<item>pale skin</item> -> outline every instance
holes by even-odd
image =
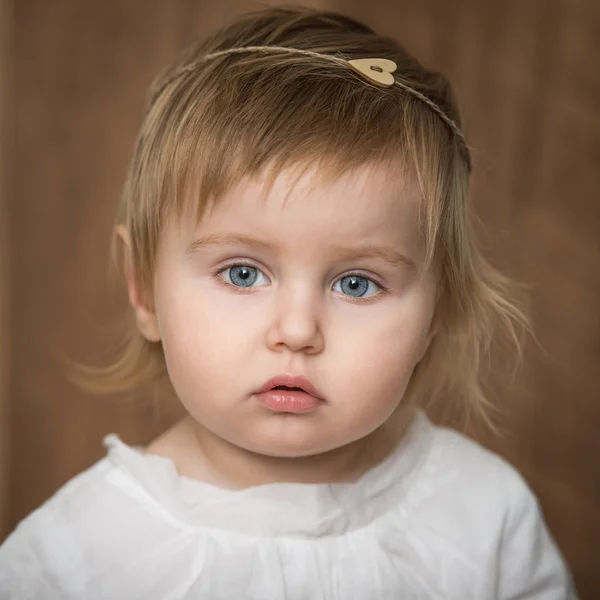
[[[139,290],[127,256],[128,236],[123,226],[116,229],[125,249],[125,270],[129,296],[140,332],[151,342],[162,342],[169,378],[188,416],[149,445],[145,452],[169,457],[181,475],[232,488],[287,481],[318,483],[354,480],[393,450],[412,414],[402,398],[415,367],[424,356],[437,330],[435,317],[438,277],[433,270],[422,271],[425,249],[417,229],[418,186],[412,177],[393,175],[383,167],[366,166],[333,181],[323,181],[317,169],[309,169],[296,185],[291,172],[281,172],[266,198],[263,178],[245,179],[235,186],[197,224],[191,213],[166,224],[161,234],[152,290]],[[326,398],[316,411],[303,414],[275,413],[257,401],[253,393],[272,377],[286,373],[306,376]],[[384,248],[392,262],[365,250],[366,246]],[[193,243],[210,237],[220,244]]]

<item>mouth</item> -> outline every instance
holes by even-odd
[[[315,412],[323,403],[321,399],[315,395],[309,393],[308,389],[313,389],[311,385],[305,383],[301,386],[283,385],[284,384],[274,385],[270,383],[264,386],[265,390],[255,394],[254,396],[259,402],[273,413],[294,413],[301,414]]]
[[[303,376],[292,375],[288,374],[282,374],[271,379],[264,384],[257,393],[269,392],[275,390],[293,392],[302,392],[322,401],[324,400],[323,396],[320,392],[308,379]]]
[[[273,388],[271,389],[278,390],[282,390],[301,391],[306,391],[302,388],[298,387],[291,387],[280,385],[282,386],[276,386]]]

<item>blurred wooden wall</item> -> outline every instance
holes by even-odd
[[[534,283],[532,311],[541,347],[529,344],[526,367],[510,387],[497,380],[494,390],[507,415],[503,425],[509,431],[503,438],[481,437],[483,443],[504,455],[521,470],[539,496],[551,529],[573,570],[583,600],[600,598],[597,549],[600,543],[600,394],[596,372],[600,364],[600,172],[600,77],[600,3],[596,0],[370,0],[322,0],[311,4],[340,10],[398,38],[426,64],[442,70],[455,84],[468,116],[470,144],[475,147],[474,204],[483,224],[480,230],[490,258],[516,278]],[[167,411],[161,425],[149,404],[97,400],[75,389],[65,380],[63,356],[100,361],[107,335],[103,324],[125,306],[124,295],[106,286],[107,242],[143,104],[144,91],[154,74],[190,40],[257,4],[249,1],[152,0],[116,2],[25,0],[15,4],[15,50],[13,76],[16,105],[16,142],[11,149],[11,175],[7,209],[10,228],[10,285],[0,287],[0,302],[11,299],[10,340],[3,334],[8,327],[0,319],[0,363],[9,343],[11,364],[10,417],[0,424],[12,434],[10,484],[0,501],[9,503],[8,521],[11,528],[69,478],[102,456],[101,437],[114,430],[130,444],[144,444],[173,417]],[[0,403],[6,377],[0,369]]]
[[[11,88],[10,84],[12,60],[11,49],[12,5],[8,0],[0,0],[0,541],[10,529],[9,500],[9,473],[10,469],[9,454],[9,430],[10,426],[9,409],[9,346],[10,342],[9,303],[10,288],[9,283],[9,262],[7,205],[8,199],[9,153],[7,140],[11,139],[10,134],[12,128],[9,122],[9,115],[11,115]]]

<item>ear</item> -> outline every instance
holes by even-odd
[[[129,302],[133,309],[137,325],[140,332],[148,341],[155,342],[159,342],[161,338],[157,317],[154,311],[153,303],[146,298],[147,294],[141,288],[137,277],[133,267],[131,256],[131,243],[129,234],[126,228],[122,225],[118,225],[115,229],[116,242],[120,249],[123,262],[123,270],[127,287]]]

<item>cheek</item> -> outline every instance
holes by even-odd
[[[364,312],[354,308],[352,314],[346,314],[342,310],[331,323],[331,340],[339,350],[349,355],[361,355],[361,361],[372,364],[402,362],[416,358],[427,336],[431,322],[431,310],[427,299],[416,293],[413,297],[399,298],[379,306],[365,307]]]
[[[414,346],[399,337],[394,337],[393,333],[387,332],[384,337],[374,340],[372,344],[362,348],[361,352],[344,353],[346,366],[345,373],[345,379],[351,389],[365,391],[374,398],[378,397],[385,398],[391,396],[397,397],[398,393],[403,391],[407,385],[416,363]]]
[[[339,324],[332,351],[344,365],[348,383],[354,389],[363,390],[367,387],[376,393],[397,395],[398,391],[404,390],[420,357],[430,327],[430,312],[422,302],[414,305],[416,309],[407,310],[407,306],[395,305],[380,314],[373,311],[360,320],[346,321],[343,327]]]
[[[175,388],[179,392],[178,387],[190,385],[197,386],[208,380],[219,366],[223,355],[222,347],[224,340],[233,335],[233,327],[228,320],[218,318],[204,298],[200,301],[199,296],[184,286],[178,285],[174,281],[170,286],[165,281],[164,291],[157,299],[157,315],[167,367]]]
[[[157,299],[157,311],[167,368],[175,390],[182,400],[209,393],[213,395],[223,388],[224,382],[230,382],[238,376],[243,377],[243,369],[265,338],[261,331],[263,320],[257,318],[257,310],[251,298],[225,294],[219,289],[201,280],[178,280],[172,275],[163,281],[162,292]]]

